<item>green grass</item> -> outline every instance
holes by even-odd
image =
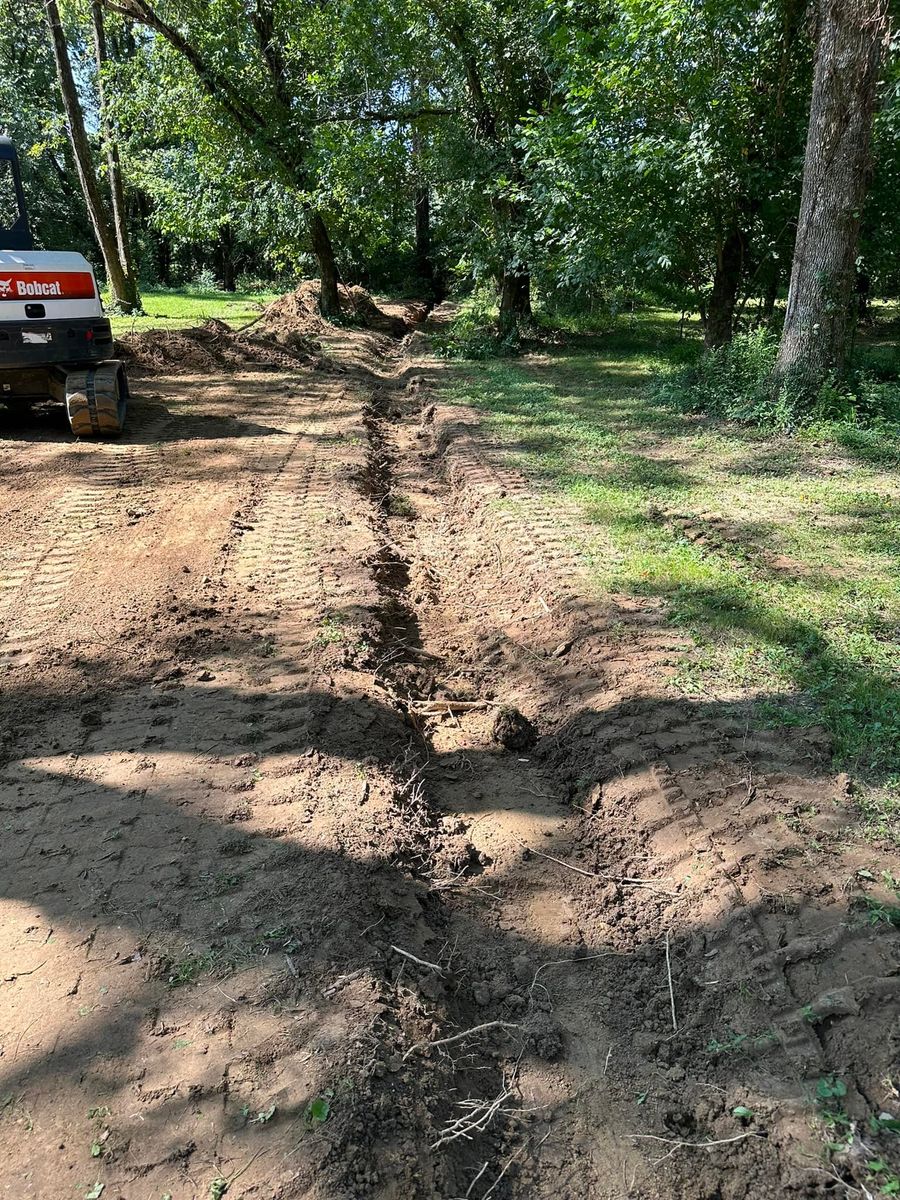
[[[115,337],[126,337],[131,333],[155,329],[175,329],[198,325],[211,318],[217,318],[234,327],[242,326],[257,317],[265,306],[279,295],[274,292],[226,292],[186,289],[147,291],[141,293],[145,315],[136,317],[111,317],[111,324]]]
[[[753,697],[760,722],[785,725],[823,724],[833,739],[836,768],[845,768],[867,785],[863,796],[874,834],[885,834],[900,821],[900,455],[891,432],[831,426],[794,436],[769,434],[737,424],[684,415],[652,397],[653,371],[690,355],[690,345],[678,337],[678,316],[651,310],[634,320],[622,319],[613,331],[546,354],[447,366],[449,396],[482,409],[514,464],[576,503],[584,518],[583,553],[599,592],[663,598],[672,622],[690,631],[696,646],[679,664],[674,685],[698,700]]]

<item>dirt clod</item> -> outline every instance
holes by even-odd
[[[524,751],[534,746],[537,740],[537,732],[532,722],[517,709],[510,706],[502,706],[496,714],[491,733],[493,740],[498,744],[511,751]]]

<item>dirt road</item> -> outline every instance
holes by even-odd
[[[679,644],[655,604],[589,596],[574,550],[578,518],[508,469],[470,411],[441,404],[439,367],[383,333],[343,332],[330,338],[331,369],[267,367],[139,380],[127,436],[118,445],[73,444],[54,413],[21,424],[2,417],[2,862],[0,866],[0,1195],[147,1200],[230,1197],[527,1200],[861,1195],[869,1171],[855,1129],[875,1155],[891,1135],[870,1122],[898,1108],[898,931],[861,906],[856,873],[878,858],[848,834],[853,808],[829,769],[825,737],[752,729],[741,705],[692,703],[672,694],[665,675]],[[826,1156],[825,1138],[849,1147]]]

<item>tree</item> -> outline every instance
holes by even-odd
[[[523,130],[532,180],[532,204],[540,213],[541,270],[557,280],[558,293],[583,298],[648,288],[667,303],[700,309],[708,349],[728,342],[753,287],[777,285],[777,264],[786,248],[799,191],[797,160],[803,145],[809,54],[802,34],[803,0],[620,0],[600,10],[589,0],[573,0],[555,9],[548,39],[553,49],[551,65],[561,97],[542,117],[528,119]]]
[[[305,9],[268,0],[256,0],[249,8],[236,0],[216,5],[197,5],[181,0],[168,6],[166,17],[148,0],[103,0],[107,8],[158,34],[192,69],[201,88],[230,128],[233,143],[251,148],[265,165],[265,176],[291,188],[300,197],[310,243],[318,263],[320,282],[320,309],[325,316],[340,313],[337,264],[329,231],[323,214],[310,198],[316,183],[311,170],[310,153],[316,103],[316,66],[310,51],[328,18],[316,3]]]
[[[103,257],[112,304],[127,312],[140,311],[140,301],[135,278],[131,272],[127,257],[123,258],[97,178],[80,98],[75,83],[66,40],[56,0],[45,0],[45,9],[58,80],[79,180],[96,238]]]
[[[785,321],[776,367],[778,384],[789,380],[802,391],[816,391],[829,373],[842,371],[846,361],[861,214],[871,165],[870,149],[878,79],[888,28],[886,0],[820,0],[818,41],[803,178],[801,203]]]

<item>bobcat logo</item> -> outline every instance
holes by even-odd
[[[0,299],[8,298],[12,290],[12,278],[8,279],[0,279]]]

